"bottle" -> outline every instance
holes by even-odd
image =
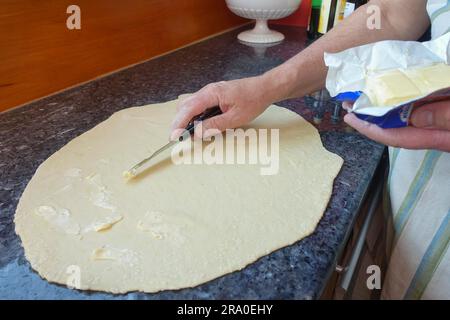
[[[344,18],[344,19],[351,15],[357,8],[367,3],[367,0],[347,0],[345,5]]]
[[[322,0],[312,0],[311,12],[310,14],[308,26],[307,30],[307,34],[308,38],[312,40],[318,38],[318,29],[320,14],[322,4]]]
[[[335,26],[344,19],[344,15],[346,3],[346,0],[323,0],[321,8],[319,21],[318,32],[322,35],[329,31],[329,30]]]

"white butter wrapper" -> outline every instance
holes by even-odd
[[[366,75],[392,69],[404,69],[431,65],[439,63],[450,64],[450,32],[436,39],[426,42],[386,40],[345,50],[334,54],[328,53],[324,54],[325,65],[329,68],[326,80],[326,87],[332,97],[338,96],[338,101],[347,99],[355,101],[351,111],[360,118],[378,125],[384,128],[390,128],[407,126],[410,113],[414,107],[429,102],[450,99],[450,88],[444,89],[428,95],[419,97],[398,105],[386,106],[374,106],[366,95],[362,92],[365,87]]]

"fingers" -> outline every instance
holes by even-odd
[[[345,122],[357,130],[357,131],[371,139],[384,144],[396,147],[400,147],[408,149],[435,149],[445,151],[450,151],[450,132],[442,130],[430,130],[410,127],[391,129],[383,129],[375,125],[359,119],[353,114],[347,114],[344,118]]]
[[[342,104],[343,109],[347,111],[350,111],[352,108],[354,103],[349,101],[343,101]]]
[[[232,128],[232,115],[233,111],[229,111],[222,114],[203,121],[202,124],[202,130],[196,131],[195,134],[196,138],[208,138],[221,132],[228,128]]]
[[[184,102],[193,96],[193,94],[183,94],[178,97],[179,101],[179,103],[177,105],[176,110],[179,111]]]
[[[411,116],[411,122],[413,126],[420,128],[434,128],[444,130],[450,130],[450,101],[442,101],[423,106],[418,108],[414,110]]]
[[[218,105],[219,103],[217,96],[212,85],[208,85],[196,93],[189,97],[181,101],[180,105],[178,107],[178,111],[172,124],[171,129],[171,134],[170,139],[173,140],[177,139],[181,132],[187,125],[192,118],[197,115],[209,108]]]
[[[374,124],[369,123],[365,121],[360,120],[353,114],[347,114],[344,118],[345,122],[357,130],[357,131],[371,139],[384,144],[396,147],[412,148],[410,141],[407,136],[401,132],[393,132],[393,130],[399,130],[397,129],[383,129]]]

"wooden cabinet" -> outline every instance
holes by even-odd
[[[112,0],[79,0],[75,1],[59,0],[38,1],[32,0],[3,0],[0,6],[0,111],[19,105],[116,70],[178,48],[203,38],[242,24],[247,21],[236,16],[229,11],[224,0],[130,0],[126,1]],[[70,4],[78,5],[81,12],[81,30],[69,30],[66,26],[66,20],[71,15],[66,12]]]

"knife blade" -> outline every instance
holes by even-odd
[[[123,172],[123,176],[127,179],[131,179],[135,177],[142,172],[142,168],[154,158],[158,155],[169,149],[178,143],[183,141],[189,137],[194,134],[195,129],[200,122],[215,116],[222,114],[220,107],[216,106],[211,108],[207,109],[202,113],[192,118],[186,127],[183,133],[177,140],[171,141],[162,147],[157,150],[152,154],[148,157],[138,163],[128,170]]]

